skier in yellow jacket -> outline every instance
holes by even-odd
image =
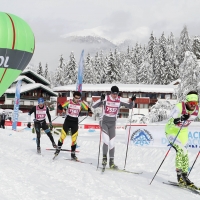
[[[195,91],[191,91],[187,94],[185,102],[181,102],[175,105],[175,106],[171,113],[170,118],[167,123],[165,127],[165,131],[167,139],[168,139],[171,144],[173,143],[173,147],[176,151],[176,157],[175,161],[177,176],[178,182],[179,184],[188,186],[192,187],[196,187],[189,179],[187,176],[188,172],[189,165],[189,161],[187,148],[188,138],[188,127],[193,120],[197,117],[199,117],[200,119],[200,115],[198,103],[198,93]],[[179,130],[180,130],[180,133],[178,134]],[[177,133],[178,137],[176,139]],[[182,127],[181,131],[180,129]]]

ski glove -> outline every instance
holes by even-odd
[[[135,101],[136,99],[136,94],[133,94],[131,98],[132,101]]]
[[[185,114],[183,115],[182,115],[180,119],[182,120],[180,121],[185,121],[189,119],[190,115],[191,114]]]
[[[27,127],[30,128],[31,128],[31,124],[32,123],[28,122]]]
[[[92,117],[93,112],[91,110],[89,113],[88,111],[88,116]]]
[[[51,132],[53,130],[53,126],[51,121],[49,124]]]
[[[101,95],[101,100],[102,102],[105,98],[105,94],[103,92]]]
[[[185,120],[189,119],[190,115],[189,114],[185,114],[183,115],[179,118],[175,118],[174,120],[174,124],[178,124],[182,122],[183,121],[187,121]]]

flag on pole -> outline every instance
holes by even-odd
[[[15,130],[16,132],[17,128],[18,116],[19,112],[20,98],[21,81],[22,80],[19,80],[16,85],[15,99],[14,106],[13,116],[12,120],[13,118],[12,126],[12,130]]]
[[[82,83],[83,79],[84,65],[84,50],[82,50],[82,51],[79,63],[78,72],[77,80],[76,91],[80,91],[82,94]]]

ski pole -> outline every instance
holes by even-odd
[[[127,157],[128,150],[129,140],[130,136],[131,124],[132,119],[133,107],[131,113],[130,124],[129,131],[127,144],[126,153],[125,162],[124,166],[124,170],[125,170]]]
[[[97,169],[97,171],[99,167],[99,163],[100,151],[101,139],[102,131],[102,127],[101,129],[102,125],[102,120],[100,123],[100,133],[99,146],[98,158]]]
[[[99,145],[98,159],[97,168],[98,171],[99,164],[100,150],[101,142],[102,128],[102,124],[103,116],[102,119],[99,124],[100,126],[100,132]],[[104,104],[102,106],[102,113],[103,115]]]
[[[79,124],[88,117],[88,115],[82,119],[78,124]]]
[[[200,149],[199,151],[194,162],[193,163],[193,164],[187,176],[188,177],[192,170],[194,165],[195,164],[197,160],[199,155],[200,155]]]
[[[177,138],[179,134],[185,123],[185,121],[183,121],[183,123],[178,132],[176,136],[171,144],[171,145],[165,156],[160,165],[152,179],[150,183],[150,186],[153,181],[158,172],[166,158],[171,149]]]
[[[52,121],[51,119],[51,122],[58,118],[60,116],[56,116]]]

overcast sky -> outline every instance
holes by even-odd
[[[181,31],[184,25],[188,26],[189,36],[200,35],[200,0],[0,0],[0,7],[1,11],[17,15],[26,21],[30,26],[34,32],[36,43],[36,47],[34,55],[30,63],[37,66],[40,61],[44,67],[47,62],[51,69],[55,69],[61,54],[67,59],[70,51],[74,51],[74,49],[68,49],[68,46],[62,44],[63,38],[60,36],[87,29],[93,29],[97,27],[101,34],[103,36],[117,43],[119,41],[130,38],[139,43],[146,43],[148,40],[152,31],[156,37],[160,37],[163,31],[167,37],[171,31],[175,37],[179,37]],[[80,52],[76,52],[77,55],[81,54],[81,49]]]

